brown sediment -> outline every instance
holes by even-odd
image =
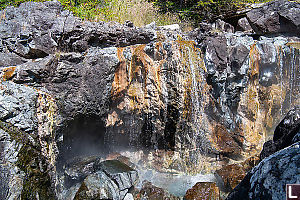
[[[215,144],[215,148],[222,154],[228,154],[226,155],[235,154],[240,154],[242,150],[238,143],[243,144],[243,140],[242,137],[239,137],[231,133],[223,126],[219,124],[217,124],[212,134],[213,135],[211,143]]]
[[[160,72],[161,66],[165,60],[161,60],[158,65],[145,53],[144,48],[145,50],[145,45],[139,45],[131,48],[132,53],[132,57],[129,69],[129,80],[128,95],[130,99],[130,106],[133,110],[138,109],[138,110],[142,109],[148,109],[150,105],[150,98],[148,92],[149,92],[147,87],[150,83],[157,89],[152,91],[155,99],[159,101],[161,93],[161,87]],[[142,83],[138,81],[142,79]]]
[[[211,199],[218,200],[220,199],[220,193],[219,189],[216,184],[217,183],[207,182],[199,182],[187,191],[184,197],[184,199],[189,200],[207,200]]]

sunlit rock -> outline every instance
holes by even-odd
[[[218,188],[215,183],[211,183],[207,182],[208,183],[203,182],[199,182],[190,189],[187,192],[184,197],[184,199],[189,200],[211,200],[209,199],[219,200],[220,198],[220,193]]]
[[[151,200],[164,199],[177,200],[181,199],[170,194],[166,191],[161,188],[157,187],[153,185],[149,182],[145,181],[140,191],[135,195],[135,199],[138,200],[142,200],[146,199]]]
[[[131,198],[141,181],[150,179],[154,187],[159,187],[175,195],[183,197],[187,189],[198,182],[219,182],[213,174],[218,170],[226,169],[221,181],[232,180],[229,184],[232,189],[254,165],[247,161],[260,153],[264,143],[272,137],[276,126],[287,112],[293,107],[300,104],[299,87],[299,54],[297,30],[297,2],[277,1],[266,4],[246,14],[249,22],[256,34],[233,32],[231,25],[226,31],[216,30],[211,24],[203,23],[196,30],[183,34],[177,25],[170,29],[156,27],[136,28],[129,21],[124,24],[84,21],[74,16],[57,2],[27,2],[16,8],[11,7],[1,11],[0,32],[0,153],[1,198],[47,199],[102,198]],[[287,130],[283,135],[275,133],[275,141],[282,141],[282,148],[298,141],[298,131],[291,133]],[[266,13],[257,22],[260,26],[255,29],[255,24],[250,18],[251,12]],[[219,21],[220,29],[226,29],[228,24]],[[116,159],[135,169],[125,167],[117,161],[104,161]],[[230,173],[230,168],[238,171],[240,176]],[[268,12],[283,2],[273,14]],[[274,144],[267,151],[279,150]],[[138,173],[144,178],[137,182]],[[291,21],[278,20],[278,16]],[[283,28],[296,25],[296,29]],[[269,33],[282,33],[282,35],[269,35]],[[276,22],[270,25],[266,19]]]

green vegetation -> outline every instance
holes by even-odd
[[[180,20],[192,22],[195,25],[201,21],[210,21],[214,20],[220,16],[227,17],[235,13],[237,10],[245,8],[251,4],[256,3],[262,3],[272,1],[270,0],[195,0],[152,0],[157,7],[159,7],[162,13],[167,12],[175,13],[179,16]]]
[[[168,12],[160,13],[159,8],[154,6],[154,3],[146,0],[59,0],[65,8],[73,12],[76,16],[93,21],[115,21],[120,23],[124,23],[127,19],[133,22],[135,26],[143,26],[150,23],[154,21],[159,25],[164,25],[176,23],[180,22],[177,16]],[[0,0],[0,9],[3,9],[8,6],[19,6],[21,3],[29,1],[43,2],[47,0]]]
[[[28,137],[28,134],[24,132],[18,128],[7,122],[0,121],[0,129],[1,129],[10,135],[11,140],[16,141],[17,145],[21,147],[18,153],[18,159],[15,164],[25,173],[25,177],[23,181],[23,187],[21,195],[21,199],[27,199],[34,200],[38,199],[36,195],[37,193],[40,199],[48,199],[50,200],[55,199],[54,194],[53,188],[51,186],[51,180],[48,171],[47,166],[46,159],[41,153],[40,147],[33,144]]]
[[[246,7],[254,3],[261,3],[270,1],[272,0],[58,0],[61,2],[65,9],[71,10],[76,16],[93,21],[115,21],[123,24],[127,19],[133,22],[135,26],[143,26],[154,21],[159,25],[164,25],[176,23],[183,25],[187,25],[187,24],[195,26],[202,21],[212,21],[221,16],[228,17],[235,13],[238,10]],[[47,0],[0,0],[0,10],[8,6],[17,6],[26,1],[35,1],[42,2]]]
[[[19,6],[20,4],[31,0],[0,0],[0,10],[1,10],[7,7],[8,6]],[[36,0],[36,2],[43,2],[47,0],[45,0]]]

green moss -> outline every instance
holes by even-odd
[[[25,133],[19,129],[15,127],[11,124],[7,122],[4,122],[0,120],[0,129],[1,129],[8,133],[12,139],[21,144],[29,144],[30,142],[28,138],[26,133]]]
[[[35,200],[38,193],[39,199],[48,199],[50,200],[55,199],[54,191],[51,187],[51,180],[48,172],[46,158],[41,154],[40,147],[32,144],[28,138],[28,134],[15,127],[11,124],[0,120],[0,128],[10,135],[11,139],[16,141],[21,147],[18,153],[18,159],[15,165],[21,169],[25,174],[25,178],[23,182],[23,189],[21,195],[21,199],[26,199]]]

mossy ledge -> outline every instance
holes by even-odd
[[[51,186],[51,180],[48,171],[47,167],[46,158],[41,154],[40,147],[32,143],[29,138],[27,133],[24,132],[18,128],[7,122],[0,121],[0,128],[10,135],[11,139],[16,141],[21,147],[18,153],[18,159],[16,163],[16,166],[25,173],[25,177],[23,181],[23,187],[21,195],[21,199],[24,200],[28,199],[33,200],[38,199],[37,196],[41,199],[50,199],[48,200],[56,199],[55,196],[54,190]]]

